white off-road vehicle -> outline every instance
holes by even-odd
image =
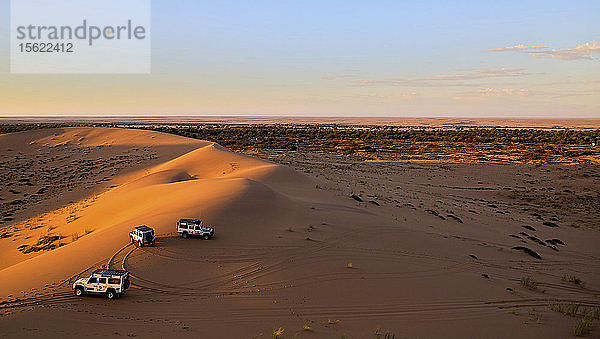
[[[147,245],[154,245],[155,241],[155,237],[153,229],[147,226],[137,226],[133,231],[129,233],[130,241],[136,245],[136,246],[141,247]]]
[[[118,298],[126,292],[130,284],[129,277],[129,273],[123,270],[115,270],[99,269],[94,271],[90,277],[78,279],[73,285],[73,288],[76,296],[82,296],[85,294],[104,294],[109,299],[113,299]]]
[[[197,219],[180,219],[177,223],[177,232],[181,233],[183,238],[187,238],[191,236],[199,236],[206,240],[207,240],[214,236],[214,229],[211,227],[204,226],[201,220]]]

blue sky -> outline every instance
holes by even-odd
[[[600,1],[505,1],[492,3],[469,1],[208,1],[152,0],[152,73],[148,75],[15,75],[9,73],[9,0],[0,0],[0,11],[4,17],[0,22],[0,115],[126,115],[259,115],[360,116],[548,117],[553,118],[600,117],[600,37]]]

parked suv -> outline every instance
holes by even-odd
[[[214,229],[211,227],[204,226],[201,220],[197,219],[180,219],[177,223],[177,232],[182,234],[182,238],[187,238],[190,236],[199,236],[206,240],[207,240],[214,236]]]
[[[104,294],[109,299],[113,299],[118,298],[126,292],[130,284],[129,277],[129,273],[123,270],[115,270],[99,269],[94,271],[90,277],[78,279],[73,285],[73,288],[76,296],[82,296],[85,294]]]
[[[153,229],[147,226],[138,226],[131,232],[129,234],[131,242],[140,247],[147,245],[154,245],[155,241],[155,237]]]

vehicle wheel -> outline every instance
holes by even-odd
[[[209,240],[210,236],[208,235],[204,235],[203,238],[205,240]]]
[[[83,288],[79,287],[78,286],[75,290],[75,295],[78,296],[83,296],[84,292]]]
[[[112,291],[108,291],[107,293],[106,291],[106,297],[109,299],[115,299],[116,297],[116,293]]]
[[[188,238],[188,233],[187,232],[183,232],[182,234],[182,238]]]

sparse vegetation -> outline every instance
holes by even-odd
[[[273,331],[273,338],[276,339],[282,338],[285,331],[281,326]]]
[[[184,126],[165,123],[159,126],[147,126],[133,123],[127,124],[95,123],[42,123],[0,124],[0,134],[43,128],[77,127],[88,126],[138,128],[147,129],[199,139],[214,141],[235,151],[267,150],[275,150],[287,152],[300,152],[323,151],[363,159],[392,159],[398,156],[413,158],[437,156],[444,157],[452,156],[467,157],[474,161],[494,161],[509,157],[517,161],[532,162],[550,162],[562,159],[588,161],[588,156],[600,156],[599,148],[589,148],[593,143],[600,144],[600,130],[505,128],[475,127],[462,127],[452,126],[437,128],[425,128],[421,126],[355,126],[331,124],[296,124],[292,125],[280,124],[224,124],[194,123]]]
[[[582,306],[577,303],[556,303],[548,306],[549,309],[556,312],[569,316],[574,317],[589,315],[594,319],[600,319],[600,307],[588,307]]]
[[[74,213],[69,214],[66,218],[66,223],[71,223],[78,219],[79,217]]]
[[[569,282],[579,286],[583,288],[585,285],[584,281],[580,278],[576,276],[572,275],[565,275],[562,277],[562,281]]]
[[[591,315],[586,315],[578,321],[573,329],[573,335],[578,336],[583,336],[589,334],[593,326],[593,319]]]
[[[64,245],[61,240],[66,237],[59,235],[45,235],[40,237],[36,243],[32,245],[22,245],[17,248],[24,254],[32,253],[30,252],[35,252],[51,250],[55,249]]]
[[[528,276],[523,276],[520,281],[522,286],[528,289],[533,290],[537,290],[538,283],[532,278]]]
[[[576,323],[573,329],[573,335],[578,336],[583,336],[589,333],[593,326],[593,321],[600,319],[600,308],[598,307],[591,308],[582,306],[576,303],[572,303],[566,304],[557,303],[547,306],[551,310],[563,314],[570,317],[575,317],[580,318]]]
[[[380,328],[376,328],[374,332],[375,337],[378,339],[395,339],[395,334],[389,331],[385,331]]]
[[[72,234],[71,235],[71,239],[73,242],[78,240],[79,238],[79,234],[80,233],[76,232]]]
[[[580,307],[580,304],[572,303],[567,304],[563,304],[557,303],[558,304],[553,304],[548,307],[551,310],[569,316],[573,317],[578,316],[580,315],[579,311]]]
[[[307,331],[310,332],[314,330],[312,329],[310,321],[306,321],[303,326],[302,329],[303,331]]]
[[[244,125],[210,124],[196,123],[184,127],[166,124],[150,129],[192,138],[215,141],[224,146],[237,151],[265,150],[274,150],[286,152],[302,152],[323,151],[361,159],[392,159],[397,156],[416,158],[434,155],[445,157],[450,156],[470,157],[474,161],[491,161],[503,159],[507,156],[517,161],[530,162],[550,162],[558,158],[575,158],[600,155],[600,151],[588,148],[593,142],[600,145],[600,130],[511,129],[479,127],[463,127],[437,128],[382,126],[352,126],[331,124],[309,125],[261,124]],[[125,127],[137,127],[134,123]]]
[[[541,312],[537,311],[535,308],[531,308],[529,311],[529,315],[530,315],[532,321],[535,321],[536,323],[540,323],[542,315],[541,316]]]
[[[19,132],[36,129],[53,128],[70,127],[88,125],[88,124],[63,123],[62,123],[0,123],[0,134]]]

